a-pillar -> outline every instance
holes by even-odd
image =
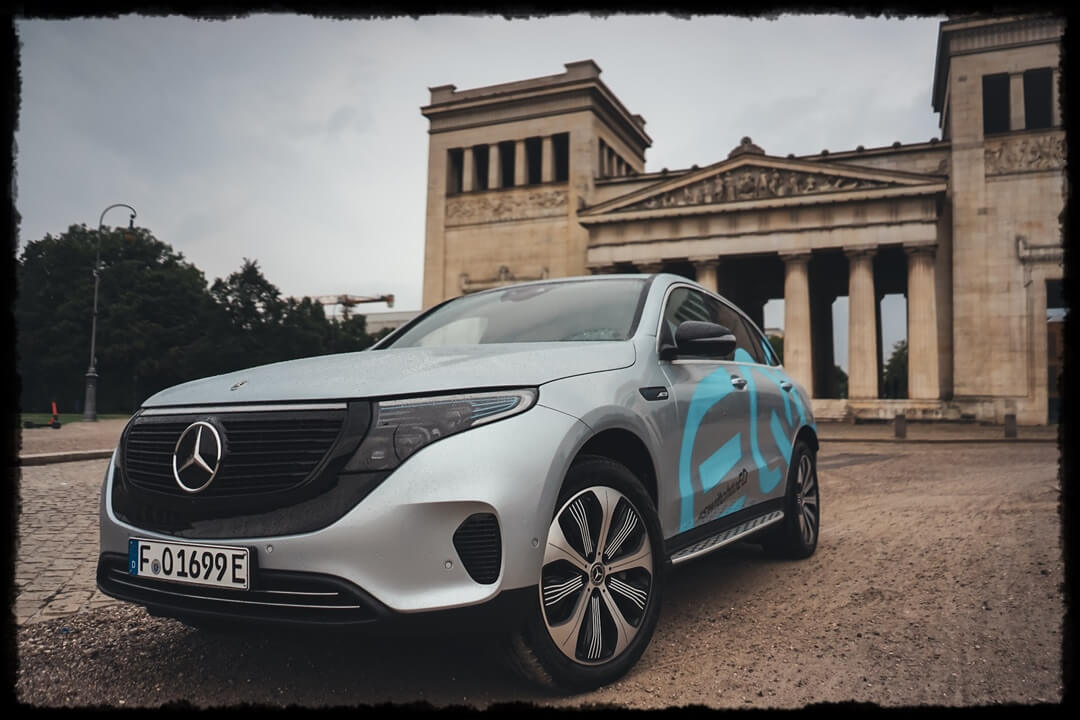
[[[470,192],[476,189],[477,174],[475,168],[475,161],[473,147],[465,147],[463,153],[463,177],[462,192]]]
[[[502,167],[501,164],[500,152],[498,143],[489,144],[488,189],[497,189],[503,186],[501,174]]]
[[[541,182],[546,183],[552,182],[554,178],[554,162],[553,139],[550,135],[542,138],[541,153]]]
[[[908,285],[907,289],[908,311],[908,397],[912,399],[940,399],[937,314],[936,301],[935,250],[934,246],[905,247],[908,257]]]
[[[716,257],[706,257],[704,258],[689,258],[695,267],[697,282],[710,291],[713,292],[718,292],[717,263]]]
[[[782,255],[785,265],[784,296],[784,366],[790,376],[811,393],[813,386],[813,360],[808,267],[809,253],[799,253]]]
[[[522,186],[526,184],[528,176],[526,165],[526,146],[524,140],[516,140],[515,145],[514,180],[514,186]]]
[[[849,260],[849,344],[848,363],[849,367],[848,394],[849,399],[878,399],[878,380],[877,313],[873,266],[874,248],[849,250],[845,252]]]

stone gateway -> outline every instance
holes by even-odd
[[[971,419],[1001,423],[1011,413],[1023,424],[1053,423],[1049,398],[1057,396],[1060,343],[1053,342],[1058,324],[1047,324],[1048,299],[1060,305],[1063,255],[1059,220],[1064,208],[1065,136],[1058,99],[1060,49],[1065,20],[1051,15],[960,16],[941,23],[931,97],[942,135],[927,142],[785,157],[773,156],[744,136],[727,156],[706,166],[646,172],[645,153],[652,143],[643,116],[631,113],[600,78],[601,69],[591,60],[566,64],[564,73],[464,91],[448,85],[431,88],[431,102],[420,110],[430,121],[423,307],[461,294],[526,280],[596,273],[670,271],[690,277],[736,302],[762,327],[764,303],[784,299],[784,365],[813,394],[816,415],[823,418]],[[881,348],[881,300],[885,294],[904,294],[907,304],[907,397],[887,396],[883,381],[887,348]],[[847,392],[834,371],[832,304],[840,296],[849,297]]]

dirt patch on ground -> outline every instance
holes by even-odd
[[[913,446],[834,443],[822,449],[823,532],[817,554],[804,562],[771,561],[753,544],[740,544],[679,567],[669,578],[660,626],[641,660],[622,681],[594,692],[570,697],[545,697],[512,676],[501,659],[496,638],[455,635],[421,639],[268,632],[220,636],[192,630],[175,621],[152,618],[136,606],[107,607],[17,629],[19,701],[35,705],[155,706],[180,700],[207,707],[243,703],[318,706],[427,701],[437,705],[476,705],[520,701],[562,706],[600,703],[635,709],[700,704],[713,707],[794,707],[816,702],[860,701],[889,705],[971,705],[1062,701],[1063,558],[1060,549],[1058,451],[1051,445],[959,445]]]

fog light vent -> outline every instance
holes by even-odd
[[[501,542],[498,522],[494,514],[488,513],[471,514],[458,528],[453,537],[454,546],[467,572],[474,581],[483,584],[493,584],[499,576],[501,561]]]

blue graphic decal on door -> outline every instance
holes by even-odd
[[[742,456],[741,447],[741,432],[738,432],[699,466],[699,475],[701,480],[703,491],[707,492],[723,481],[734,468]]]
[[[741,431],[729,437],[695,468],[693,462],[695,444],[705,417],[714,406],[733,392],[731,371],[721,368],[715,370],[698,382],[692,396],[681,440],[678,475],[680,499],[680,531],[686,531],[697,525],[742,509],[749,496],[743,494],[718,512],[728,498],[742,487],[742,483],[722,488],[702,510],[706,494],[722,485],[744,458]],[[797,388],[784,392],[782,384],[792,381],[781,369],[761,366],[741,347],[734,354],[739,376],[746,380],[749,422],[748,448],[758,479],[760,493],[769,494],[781,483],[791,459],[795,429],[807,423],[807,414]],[[783,416],[773,409],[768,412],[768,431],[763,438],[759,438],[759,402],[755,374],[760,374],[759,380],[775,382],[784,404]],[[771,469],[764,458],[760,442],[774,442],[781,461]],[[744,482],[747,471],[745,467],[741,475]],[[695,505],[700,511],[695,517]]]
[[[752,367],[743,364],[743,376],[747,383],[746,387],[749,394],[750,410],[750,436],[751,452],[758,471],[759,487],[763,493],[769,493],[778,485],[781,479],[781,473],[780,468],[768,468],[760,450],[758,442],[758,418],[757,414],[758,398],[754,381],[752,375]],[[754,360],[744,348],[737,348],[734,357],[735,361],[741,363],[754,363]]]
[[[679,463],[680,517],[680,530],[684,531],[693,528],[693,503],[695,494],[691,474],[691,458],[695,440],[705,415],[716,404],[733,391],[730,374],[721,367],[709,374],[698,383],[693,393],[682,438]]]

